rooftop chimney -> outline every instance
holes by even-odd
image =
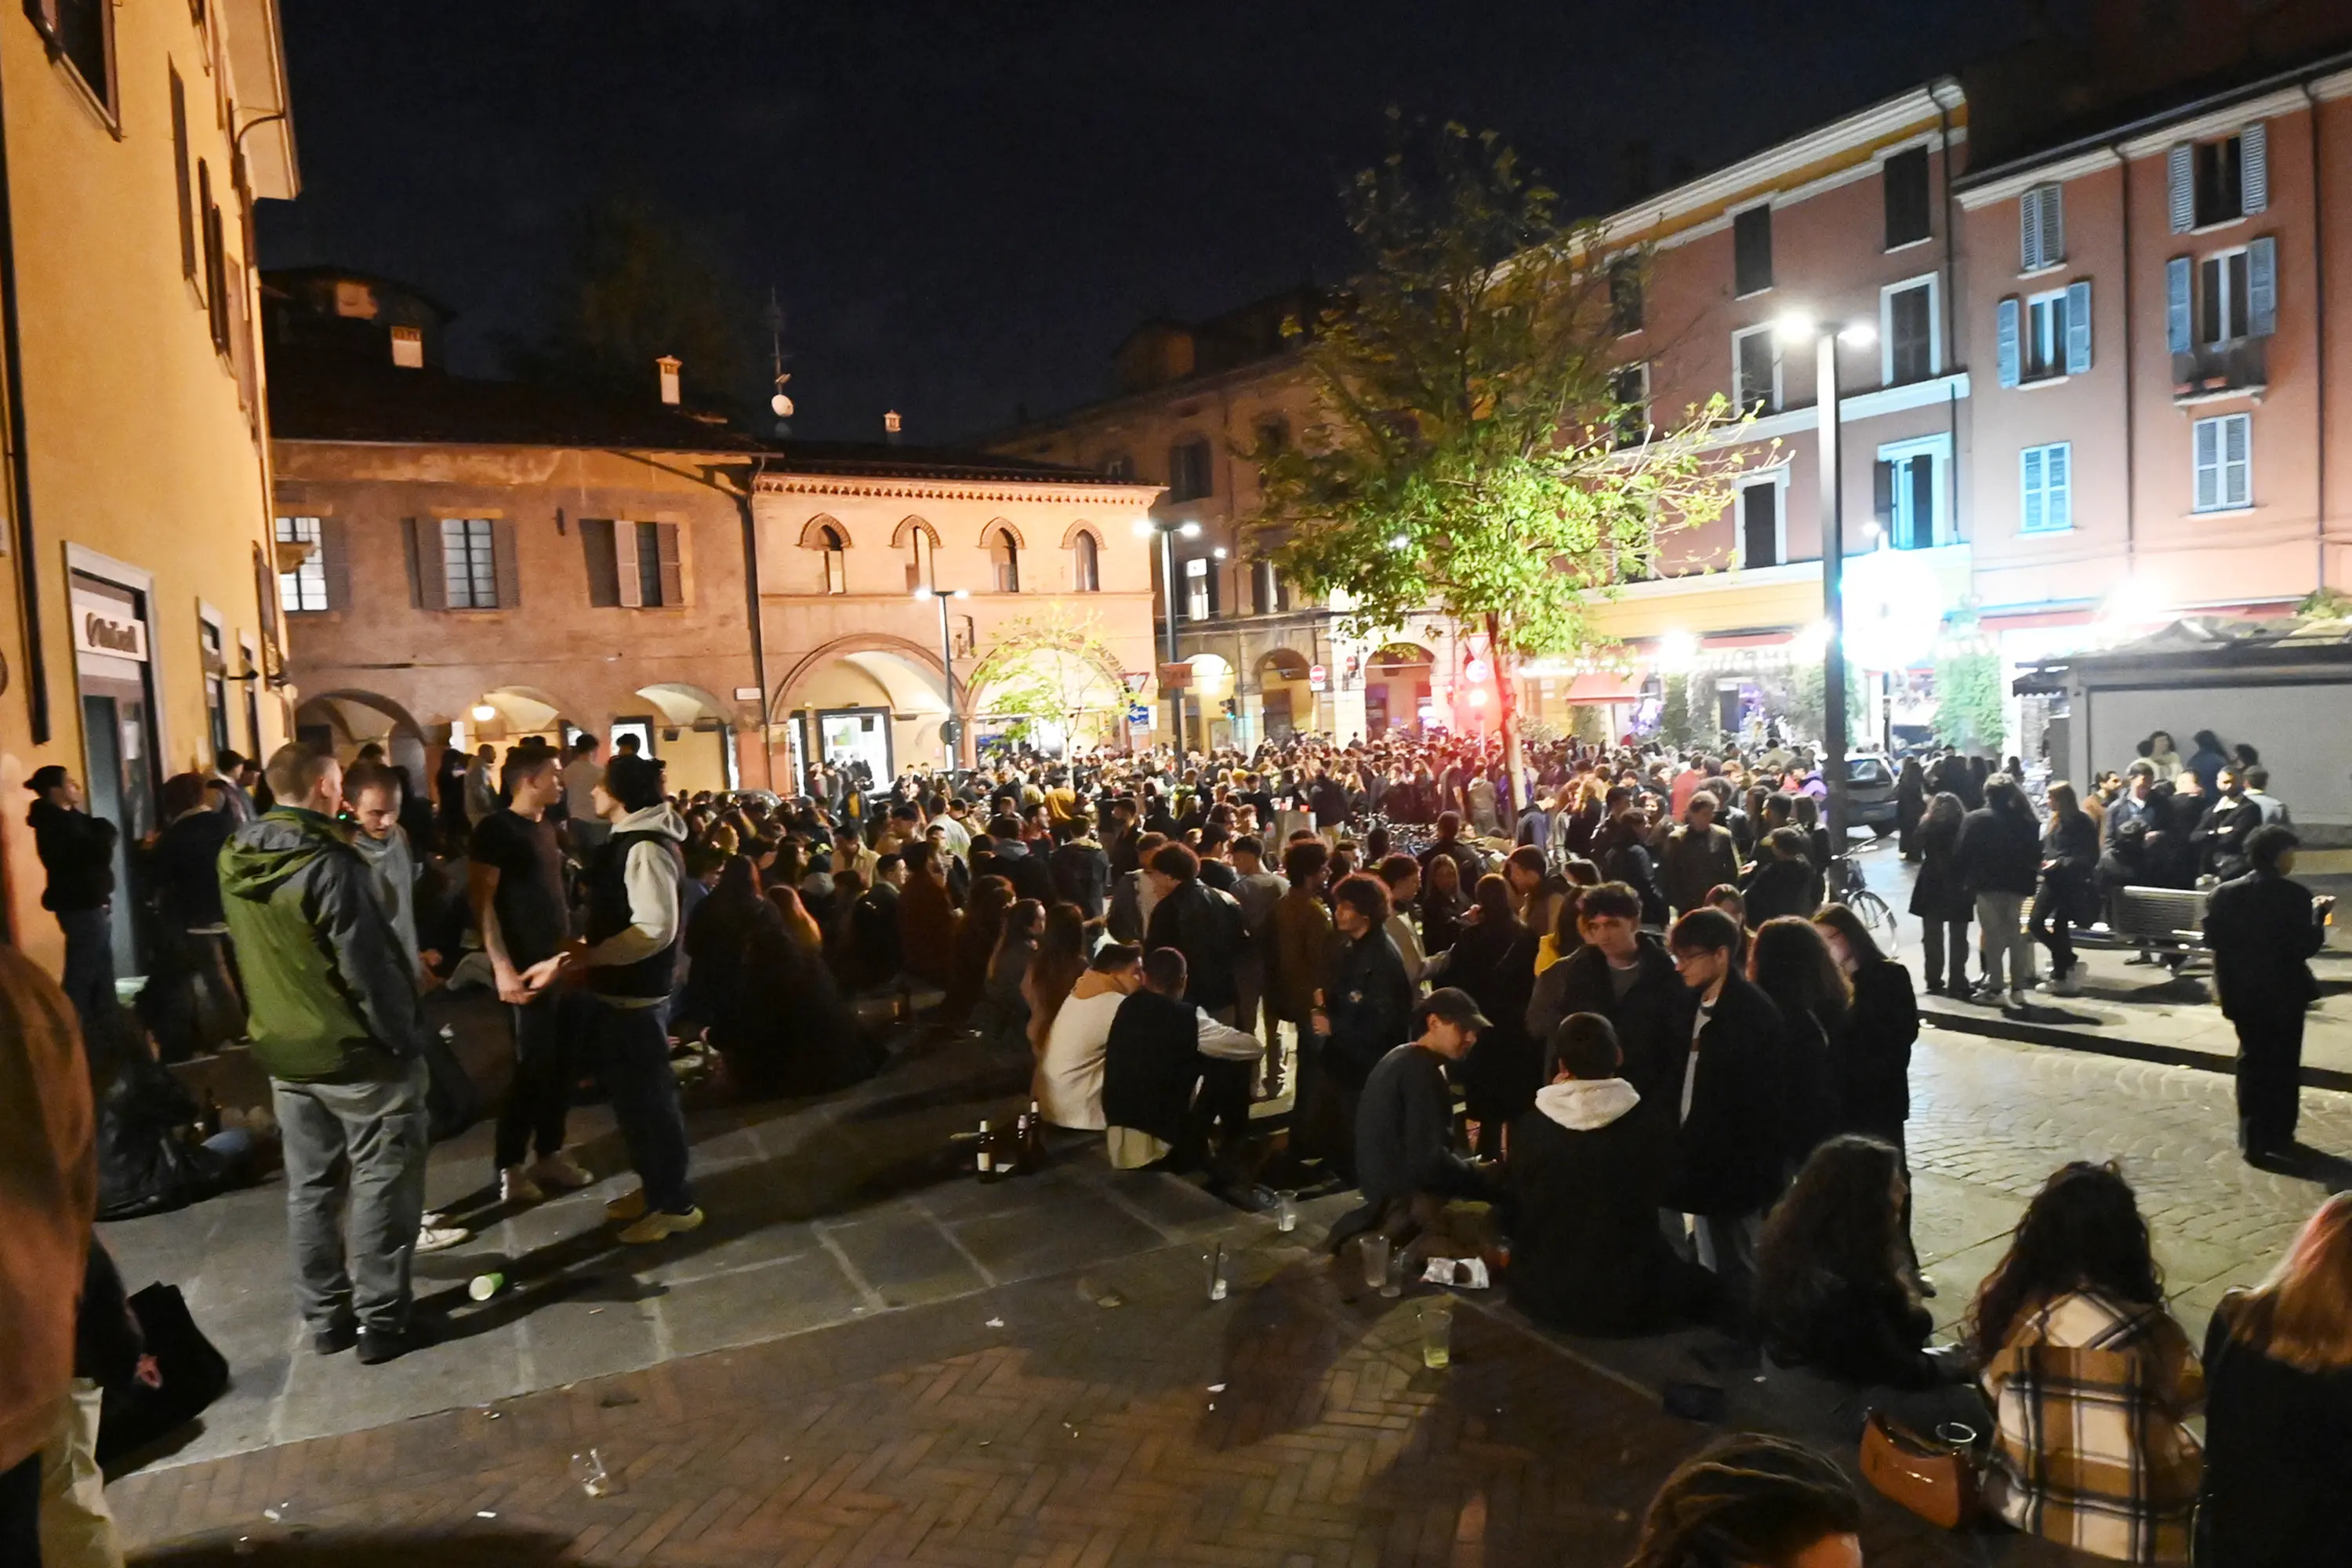
[[[883,416],[883,424],[887,442],[893,445],[898,444],[901,438],[902,424],[901,416],[898,411],[887,411]]]
[[[394,326],[390,329],[392,363],[398,368],[422,368],[425,363],[421,328],[414,326]]]
[[[656,361],[661,402],[667,405],[677,405],[680,401],[679,374],[683,364],[677,357],[664,355]]]

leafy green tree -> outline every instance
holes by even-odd
[[[1047,615],[1017,617],[997,626],[968,678],[969,699],[977,718],[1005,722],[1005,734],[1019,742],[1034,738],[1039,721],[1051,721],[1076,745],[1087,728],[1115,737],[1129,700],[1119,676],[1120,660],[1102,633],[1097,616],[1075,617],[1057,608]]]
[[[544,337],[533,343],[509,344],[508,359],[523,378],[592,392],[624,402],[649,402],[656,391],[655,362],[667,354],[682,361],[687,402],[742,416],[751,416],[762,381],[758,355],[764,340],[758,310],[740,285],[715,237],[642,194],[613,191],[595,201],[578,217]]]
[[[2005,737],[2006,713],[2000,656],[1986,649],[1962,647],[1937,658],[1935,668],[1937,703],[1932,722],[1938,742],[1961,749],[1998,752]]]
[[[1555,198],[1496,136],[1454,126],[1408,138],[1400,125],[1395,152],[1353,181],[1344,203],[1362,258],[1345,301],[1317,322],[1303,354],[1320,412],[1296,444],[1259,450],[1264,500],[1255,520],[1284,573],[1313,595],[1332,595],[1345,635],[1370,639],[1432,610],[1486,635],[1496,672],[1500,727],[1514,782],[1524,781],[1515,674],[1528,658],[1580,653],[1597,642],[1589,614],[1621,584],[1655,574],[1659,533],[1716,518],[1727,503],[1736,454],[1711,448],[1736,417],[1721,395],[1661,426],[1625,385],[1610,292],[1640,277],[1641,254],[1612,255],[1604,234],[1556,217]]]

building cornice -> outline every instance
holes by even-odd
[[[2059,184],[2106,169],[2119,167],[2124,160],[2111,148],[2103,146],[2084,151],[2050,163],[2020,170],[1982,184],[1956,189],[1955,199],[1963,211],[1973,211],[2021,195],[2027,190],[2049,184]]]
[[[943,480],[916,478],[780,473],[771,470],[759,476],[753,494],[760,496],[789,494],[841,497],[1115,505],[1146,513],[1165,486],[1101,480],[1084,482],[1027,482],[995,480]]]
[[[2127,158],[2138,159],[2165,153],[2175,143],[2220,134],[2255,121],[2310,109],[2310,102],[2299,87],[2289,87],[2219,107],[2121,142],[2121,150]]]

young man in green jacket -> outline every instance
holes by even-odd
[[[429,1140],[418,989],[414,965],[338,813],[341,804],[341,768],[334,759],[290,743],[271,757],[265,774],[278,805],[229,837],[218,861],[224,909],[248,997],[253,1057],[272,1078],[274,1110],[282,1130],[298,1302],[320,1354],[358,1346],[359,1360],[372,1364],[394,1358],[422,1340],[411,1318],[411,1259],[419,1236]],[[341,1216],[348,1201],[351,1220],[348,1268]]]

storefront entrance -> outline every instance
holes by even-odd
[[[855,763],[866,763],[872,788],[887,788],[894,777],[891,741],[890,710],[877,708],[819,710],[817,717],[821,762],[844,769]]]
[[[70,577],[77,682],[83,721],[85,779],[89,814],[113,822],[119,829],[111,924],[116,973],[123,977],[144,973],[136,912],[141,900],[131,879],[131,849],[156,828],[160,759],[150,657],[152,644],[144,593],[77,571]]]

